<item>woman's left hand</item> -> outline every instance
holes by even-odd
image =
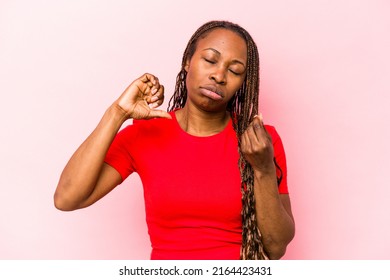
[[[256,172],[257,171],[264,173],[274,172],[275,168],[273,160],[274,156],[274,152],[273,147],[272,140],[270,136],[266,130],[264,126],[262,116],[256,116],[241,137],[241,150],[245,158]]]

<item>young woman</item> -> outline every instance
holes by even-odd
[[[153,74],[145,74],[131,83],[121,96],[108,108],[95,130],[74,153],[63,171],[54,196],[55,205],[58,209],[68,211],[89,206],[104,196],[134,172],[138,173],[143,182],[147,223],[152,246],[151,259],[280,259],[284,254],[287,246],[294,236],[295,227],[288,194],[286,162],[281,140],[274,127],[263,124],[262,115],[258,115],[259,57],[256,45],[248,32],[238,25],[224,21],[212,21],[201,26],[192,36],[183,55],[182,68],[177,77],[175,92],[170,101],[168,112],[156,109],[164,101],[164,88]],[[133,124],[118,132],[126,119],[134,119]]]

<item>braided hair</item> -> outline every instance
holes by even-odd
[[[254,41],[248,32],[238,25],[227,21],[210,21],[201,26],[191,37],[183,54],[181,70],[177,76],[174,94],[171,98],[168,105],[168,111],[172,111],[176,109],[183,108],[187,99],[186,79],[187,73],[185,69],[186,62],[191,59],[196,50],[198,40],[204,38],[213,30],[217,28],[221,28],[230,30],[236,33],[246,41],[247,47],[247,63],[246,76],[242,85],[229,102],[226,109],[231,113],[233,127],[237,135],[238,143],[239,160],[238,165],[240,171],[241,177],[242,211],[241,210],[242,222],[242,243],[240,255],[240,259],[269,259],[262,245],[261,234],[257,225],[255,212],[254,183],[253,169],[245,159],[240,149],[241,143],[241,136],[258,113],[259,73],[259,55],[257,47]]]

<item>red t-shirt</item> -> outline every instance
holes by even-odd
[[[174,112],[171,112],[173,119],[157,119],[136,121],[119,132],[113,142],[107,154],[105,161],[119,172],[123,180],[133,172],[137,172],[141,178],[144,190],[146,217],[152,248],[151,259],[239,259],[242,236],[240,176],[238,165],[238,144],[231,120],[222,132],[212,136],[204,137],[193,136],[182,130],[177,121]],[[279,193],[288,193],[287,184],[287,175],[285,155],[281,140],[273,126],[265,126],[272,138],[276,161],[283,171],[283,178],[279,188]]]

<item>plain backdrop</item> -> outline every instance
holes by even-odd
[[[171,97],[186,42],[198,27],[209,20],[222,19],[238,23],[251,33],[258,45],[261,59],[260,107],[266,123],[274,125],[283,139],[288,161],[288,181],[296,226],[296,235],[283,259],[388,259],[390,255],[390,179],[389,175],[390,65],[390,3],[385,0],[348,1],[342,0],[211,1],[207,0],[188,1],[54,0],[0,0],[0,89],[1,99],[0,122],[0,259],[149,259],[150,244],[145,221],[142,186],[136,173],[103,199],[89,208],[72,212],[60,212],[53,207],[53,194],[62,170],[71,155],[97,124],[106,109],[134,79],[147,72],[157,75],[166,89],[166,101]]]

